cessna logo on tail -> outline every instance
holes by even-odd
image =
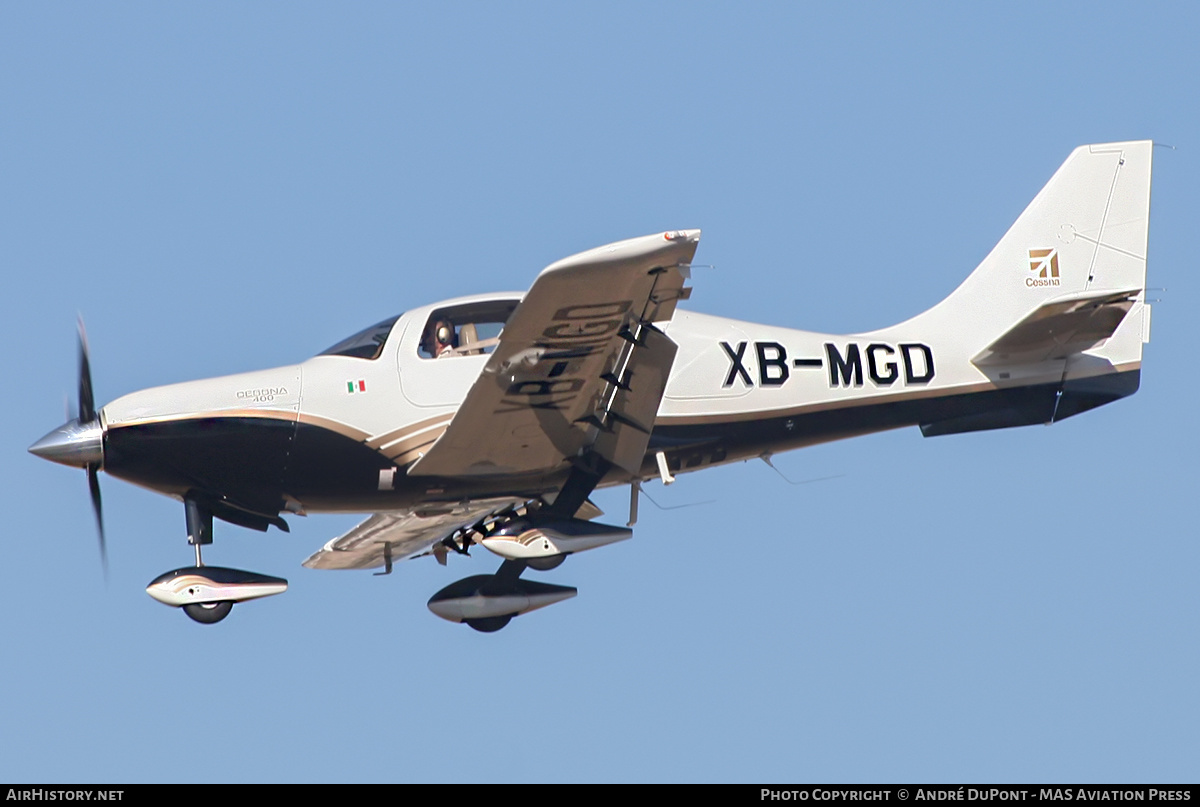
[[[935,376],[933,352],[929,346],[921,343],[902,343],[895,346],[884,343],[871,343],[862,348],[858,342],[849,342],[843,350],[830,341],[824,344],[825,358],[794,358],[789,361],[786,349],[779,342],[753,342],[753,353],[748,353],[749,342],[740,342],[735,345],[725,342],[719,342],[731,364],[723,382],[725,389],[739,384],[749,387],[755,386],[755,375],[751,368],[757,367],[757,384],[762,387],[779,387],[789,380],[792,369],[799,369],[828,367],[829,387],[862,387],[866,377],[873,385],[886,387],[900,381],[905,385],[923,385],[929,383]]]
[[[1045,286],[1060,286],[1058,253],[1056,249],[1030,249],[1029,254],[1029,269],[1035,276],[1026,276],[1025,284],[1030,287]]]

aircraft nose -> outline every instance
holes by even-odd
[[[86,468],[90,465],[101,465],[103,461],[103,428],[98,418],[83,424],[77,419],[73,419],[47,434],[28,448],[28,452],[47,460],[74,467]]]

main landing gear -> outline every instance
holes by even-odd
[[[578,589],[522,579],[521,575],[527,565],[526,561],[506,560],[495,574],[471,576],[455,582],[436,593],[428,602],[428,607],[435,615],[452,622],[463,623],[477,631],[490,633],[503,629],[513,617],[575,596]]]
[[[181,608],[188,617],[201,624],[214,624],[224,619],[231,611],[234,603],[281,593],[287,589],[287,580],[230,568],[206,566],[202,562],[201,547],[212,542],[212,513],[196,499],[189,498],[184,501],[188,533],[188,542],[195,547],[195,566],[177,569],[163,574],[150,583],[146,590],[151,597],[167,605]]]

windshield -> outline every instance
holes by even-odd
[[[334,355],[347,356],[366,359],[376,359],[381,353],[384,345],[395,323],[401,315],[397,315],[369,327],[339,342],[323,351],[319,355]]]

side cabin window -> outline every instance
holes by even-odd
[[[393,327],[400,315],[397,315],[375,324],[339,342],[323,351],[319,355],[332,355],[347,356],[366,359],[374,359],[378,358]]]
[[[520,301],[515,300],[491,300],[439,308],[432,312],[424,327],[417,354],[424,359],[443,358],[490,354],[498,343],[504,325]]]

